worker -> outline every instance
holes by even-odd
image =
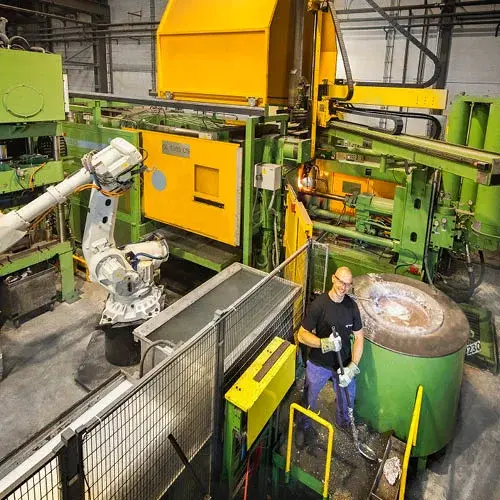
[[[309,357],[306,363],[306,373],[303,398],[303,405],[316,412],[318,394],[331,378],[336,398],[336,427],[346,431],[350,424],[348,406],[344,388],[347,387],[352,405],[354,404],[356,389],[355,377],[360,373],[358,365],[362,357],[364,338],[360,314],[356,302],[347,294],[352,286],[352,271],[347,267],[339,267],[332,276],[332,286],[330,290],[317,297],[310,306],[298,334],[298,341],[309,347]],[[299,419],[296,443],[299,450],[308,445],[321,443],[310,419],[306,417]],[[345,374],[341,374],[337,352],[340,353]],[[350,335],[355,335],[352,350]]]

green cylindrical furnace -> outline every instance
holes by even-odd
[[[393,431],[398,438],[406,441],[409,429],[418,386],[422,385],[424,389],[423,400],[416,446],[412,451],[412,456],[425,457],[443,448],[453,437],[463,369],[465,347],[468,337],[469,327],[466,317],[458,306],[441,292],[413,279],[391,274],[360,276],[354,279],[356,296],[365,299],[358,302],[365,331],[365,347],[360,366],[361,372],[357,379],[356,413],[377,432]]]

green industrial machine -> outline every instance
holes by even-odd
[[[4,212],[23,205],[34,199],[49,186],[63,180],[65,175],[63,157],[65,153],[60,124],[65,118],[64,85],[60,55],[42,53],[37,51],[0,48],[0,64],[2,68],[0,112],[0,209]],[[0,256],[0,274],[4,288],[13,289],[14,282],[28,281],[49,267],[57,266],[61,279],[61,299],[68,302],[76,298],[73,273],[72,247],[66,236],[65,209],[60,204],[56,211],[45,214],[37,219],[26,237],[6,254]],[[7,307],[8,301],[4,296],[2,311],[16,321],[33,307],[42,304],[44,300],[25,301],[21,309]],[[37,288],[37,293],[43,293],[43,287],[33,287],[27,286],[24,293],[29,293],[30,289]],[[49,304],[53,302],[53,296],[45,298],[45,302]]]
[[[361,193],[354,195],[329,194],[347,207],[355,209],[354,228],[348,229],[339,225],[314,222],[315,229],[346,237],[361,244],[351,249],[346,255],[340,249],[336,265],[349,264],[357,260],[363,265],[363,243],[379,249],[379,259],[372,271],[379,271],[388,265],[392,266],[393,272],[411,274],[432,280],[443,251],[465,253],[466,245],[473,249],[497,250],[500,239],[495,235],[494,219],[497,208],[492,201],[479,215],[459,207],[457,193],[451,192],[447,182],[450,178],[462,180],[462,190],[472,183],[486,197],[496,200],[498,169],[498,155],[493,152],[463,149],[443,143],[415,137],[391,135],[359,126],[334,121],[320,137],[318,155],[324,160],[321,164],[326,174],[330,172],[391,183],[395,186],[393,199]],[[329,212],[314,205],[308,208],[312,216],[326,218],[335,221],[342,214]],[[319,200],[326,193],[311,191],[310,196]],[[391,250],[388,256],[381,252],[383,248]]]
[[[154,221],[144,213],[144,203],[150,195],[138,182],[128,196],[123,197],[117,217],[117,240],[120,244],[127,241],[137,241],[145,234],[160,229],[169,241],[171,255],[193,262],[217,271],[238,260],[269,272],[283,258],[279,243],[283,235],[282,188],[289,173],[296,173],[299,166],[310,159],[310,140],[302,133],[288,132],[289,115],[285,114],[270,116],[249,117],[244,120],[236,120],[224,113],[197,113],[192,111],[182,112],[157,99],[121,99],[110,100],[73,97],[71,104],[71,119],[63,125],[69,156],[78,157],[87,150],[102,148],[113,136],[120,136],[142,147],[150,133],[158,133],[166,139],[188,137],[216,143],[240,144],[243,154],[241,173],[242,184],[237,188],[239,199],[237,210],[241,213],[241,236],[239,245],[232,246],[218,242],[216,237],[210,238],[181,230],[189,229],[182,225],[175,227],[160,222],[161,216]],[[76,241],[80,241],[85,218],[88,195],[83,193],[71,197],[71,225]],[[279,166],[280,180],[274,189],[257,188],[254,170],[255,163]],[[149,170],[153,172],[168,161],[168,156],[162,156],[160,160],[144,160]],[[146,156],[158,153],[145,147]],[[191,189],[187,181],[192,174],[188,171],[186,177],[186,189]],[[214,206],[224,209],[224,204],[213,201]],[[205,158],[205,162],[217,162],[217,158]],[[172,213],[165,207],[163,215]],[[157,210],[162,213],[161,202]]]

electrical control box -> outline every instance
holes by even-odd
[[[256,188],[274,191],[281,189],[281,165],[272,164],[268,163],[264,163],[255,165],[254,186]]]

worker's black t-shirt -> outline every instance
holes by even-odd
[[[327,338],[332,332],[332,326],[335,326],[336,331],[340,334],[342,341],[341,357],[344,366],[351,362],[351,349],[350,336],[352,332],[356,332],[362,329],[362,324],[360,314],[357,305],[350,297],[346,295],[341,303],[337,303],[332,300],[326,292],[315,299],[309,307],[307,314],[301,325],[309,332],[315,331],[318,338]],[[314,364],[336,370],[339,368],[337,357],[337,353],[333,352],[323,353],[321,348],[311,348],[309,358]]]

